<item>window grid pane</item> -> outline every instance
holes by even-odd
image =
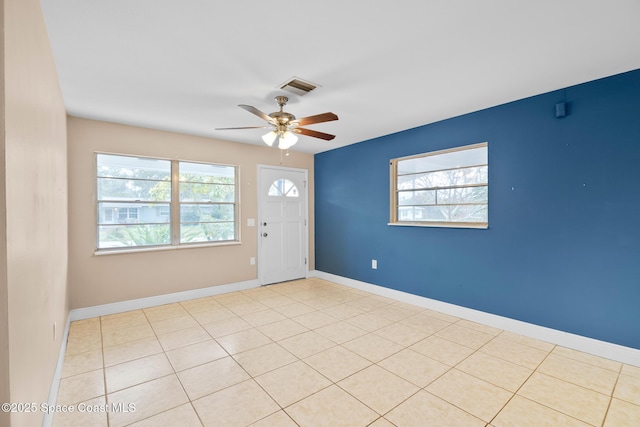
[[[488,152],[486,143],[439,154],[435,153],[427,153],[423,156],[392,160],[392,166],[394,182],[392,186],[394,194],[393,200],[392,223],[433,223],[439,225],[462,223],[485,225],[488,223]]]
[[[96,246],[97,250],[108,249],[178,245],[184,243],[208,243],[237,240],[237,167],[211,164],[183,162],[131,156],[96,154],[96,193],[97,225]],[[172,208],[172,200],[181,200],[178,211],[174,212]],[[176,180],[172,182],[172,169],[176,170]]]

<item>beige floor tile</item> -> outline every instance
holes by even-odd
[[[383,415],[421,389],[400,377],[376,365],[372,365],[346,378],[338,383],[340,387],[378,413],[378,414]]]
[[[270,396],[284,408],[313,394],[331,385],[332,383],[305,363],[301,361],[298,361],[254,378],[267,392]]]
[[[240,317],[233,317],[215,323],[207,324],[203,326],[205,329],[212,337],[217,338],[227,335],[233,334],[242,331],[253,328],[253,326],[249,323]]]
[[[334,292],[330,295],[328,295],[328,297],[342,304],[355,300],[360,298],[360,296],[356,295],[348,290],[339,290],[335,292]]]
[[[455,366],[475,351],[470,348],[436,336],[431,336],[411,346],[411,349],[433,359],[437,360],[450,366]]]
[[[126,407],[131,404],[135,406],[135,411],[125,412],[116,412],[112,411],[108,413],[110,427],[118,427],[125,426],[182,405],[188,403],[188,399],[175,374],[160,378],[107,395],[107,404],[114,405],[122,404]]]
[[[316,311],[316,309],[305,304],[301,302],[297,302],[289,304],[274,307],[275,310],[290,318],[291,318]]]
[[[414,384],[421,388],[425,387],[449,370],[450,366],[442,363],[409,349],[405,349],[379,362],[378,365]]]
[[[444,321],[450,323],[454,323],[460,321],[461,321],[461,319],[455,316],[446,314],[441,312],[429,309],[425,309],[422,313],[422,314],[436,318]]]
[[[65,357],[61,377],[64,378],[102,368],[103,364],[102,349],[97,349],[86,352],[69,355]]]
[[[379,418],[371,424],[370,423],[369,427],[395,427],[393,424],[384,418],[382,417]]]
[[[418,313],[404,319],[400,321],[400,323],[417,328],[426,334],[431,335],[451,325],[452,323],[432,316],[426,315],[422,313]]]
[[[555,346],[554,344],[543,341],[538,340],[533,338],[507,331],[502,331],[499,335],[500,338],[506,339],[512,341],[542,350],[548,352],[552,350]]]
[[[89,411],[85,409],[88,407],[105,407],[106,403],[104,395],[100,397],[83,402],[81,404],[75,405],[73,412],[55,412],[53,419],[53,427],[107,427],[107,412]]]
[[[174,303],[170,304],[162,305],[143,309],[143,311],[150,322],[156,322],[165,320],[177,317],[183,317],[189,314],[181,304],[182,303]]]
[[[162,377],[173,373],[173,369],[164,353],[160,353],[109,367],[105,369],[105,373],[107,393],[112,393],[119,390],[148,381]]]
[[[475,349],[479,348],[494,338],[494,335],[483,332],[462,326],[458,323],[455,323],[435,333],[435,335],[449,340],[461,345]]]
[[[101,334],[100,318],[91,318],[87,319],[76,321],[71,322],[69,328],[69,337],[76,337],[93,334]]]
[[[222,306],[219,302],[210,297],[205,297],[197,299],[184,301],[183,300],[180,304],[191,314],[199,313],[204,312],[218,308],[221,308]]]
[[[227,308],[239,316],[243,316],[248,314],[255,313],[270,308],[260,302],[253,300],[248,301],[236,304],[232,304],[226,305]]]
[[[198,326],[157,336],[160,343],[165,351],[171,350],[203,341],[211,339],[211,337],[202,327]]]
[[[339,381],[371,365],[371,362],[356,354],[340,346],[336,346],[307,358],[304,361],[323,375],[335,382]]]
[[[286,319],[284,315],[272,309],[267,309],[257,312],[248,314],[242,316],[244,320],[251,324],[252,326],[257,327],[269,324]]]
[[[375,420],[378,416],[375,412],[338,387],[333,385],[287,408],[286,411],[293,419],[299,425],[307,427],[355,427],[366,426]]]
[[[148,323],[143,325],[126,328],[123,328],[111,330],[103,330],[102,337],[103,346],[106,347],[121,344],[138,340],[145,338],[153,337],[156,334]]]
[[[373,315],[368,313],[365,313],[348,319],[346,321],[351,324],[356,326],[369,332],[374,332],[395,322],[380,316]]]
[[[339,305],[340,302],[329,297],[317,297],[307,300],[305,300],[305,304],[309,305],[317,310],[322,310]]]
[[[290,352],[299,358],[305,358],[335,346],[336,344],[332,341],[313,331],[309,331],[278,341],[278,343]]]
[[[384,416],[395,425],[401,427],[416,427],[435,426],[458,427],[485,427],[485,422],[425,391],[420,391],[398,406]]]
[[[611,402],[603,427],[625,427],[640,426],[640,406],[634,405],[630,403],[613,398]]]
[[[251,379],[202,398],[193,402],[195,408],[205,427],[221,425],[219,421],[224,420],[224,426],[246,426],[280,410],[279,406]]]
[[[104,320],[110,320],[115,319],[121,317],[130,316],[134,314],[143,314],[143,313],[142,309],[135,309],[137,310],[133,310],[122,312],[106,315],[104,315],[100,317],[101,321]]]
[[[640,378],[632,376],[621,374],[615,387],[614,396],[615,398],[629,402],[634,404],[640,406]]]
[[[278,341],[303,333],[308,331],[309,329],[290,319],[286,319],[258,327],[258,329],[274,341]]]
[[[75,336],[73,337],[69,336],[67,341],[65,353],[67,356],[86,352],[94,350],[98,350],[102,348],[102,334],[89,334],[87,335]]]
[[[375,334],[404,346],[409,346],[418,342],[427,337],[429,335],[416,328],[398,323],[394,323],[390,325],[374,331]]]
[[[219,307],[192,313],[192,317],[194,317],[199,324],[203,325],[219,322],[225,320],[238,317],[236,314],[229,310],[225,307],[219,306]]]
[[[242,291],[240,292],[245,295],[254,300],[259,301],[275,297],[280,296],[280,294],[264,286],[259,287]]]
[[[204,341],[165,352],[170,361],[175,371],[177,372],[200,365],[228,356],[228,354],[215,340],[209,339]]]
[[[403,309],[399,307],[394,304],[388,305],[372,310],[369,314],[380,316],[388,319],[392,321],[397,322],[412,316],[416,313],[415,312]]]
[[[281,410],[254,423],[249,426],[254,427],[299,427],[289,416],[285,411]]]
[[[364,297],[354,300],[347,302],[347,304],[360,309],[366,312],[368,312],[387,305],[390,304],[386,301],[382,300],[376,298],[372,296],[364,296]]]
[[[185,316],[175,317],[158,321],[150,323],[155,333],[159,335],[181,330],[193,327],[199,326],[198,322],[190,315]]]
[[[589,425],[581,421],[537,403],[519,396],[515,396],[496,417],[491,424],[496,427],[589,427]]]
[[[426,387],[425,390],[485,421],[490,422],[494,417],[505,405],[513,395],[513,393],[470,375],[456,369],[452,369]]]
[[[601,368],[619,372],[622,366],[622,363],[614,361],[597,356],[585,353],[575,350],[559,346],[557,346],[553,349],[553,353],[564,357],[569,358],[593,365]]]
[[[129,328],[148,325],[149,323],[147,318],[142,310],[139,310],[112,315],[100,317],[101,325],[101,329],[102,333],[124,328]]]
[[[498,328],[493,327],[479,323],[467,320],[462,319],[457,322],[457,325],[474,330],[496,336],[503,332],[503,330]]]
[[[533,371],[527,368],[481,352],[476,352],[455,367],[462,371],[493,384],[515,393],[529,377]]]
[[[109,347],[103,348],[104,362],[105,366],[110,366],[147,356],[163,352],[162,346],[155,336],[149,338]]]
[[[230,292],[232,293],[227,293],[213,296],[213,298],[220,303],[225,306],[240,304],[254,301],[249,296],[244,295],[240,292]]]
[[[257,376],[289,364],[298,360],[298,358],[276,343],[271,343],[257,348],[233,355],[234,359],[253,377]]]
[[[547,356],[548,352],[531,347],[504,339],[498,337],[489,342],[479,349],[481,352],[495,356],[530,369],[536,369],[537,367],[544,359]]]
[[[345,320],[349,318],[357,316],[365,312],[355,307],[344,304],[339,305],[335,306],[322,310],[323,312],[340,320]]]
[[[388,340],[375,334],[371,333],[347,342],[342,345],[344,347],[365,358],[374,363],[378,362],[402,350],[404,347],[394,342]]]
[[[257,329],[249,329],[243,331],[217,338],[218,343],[230,354],[232,355],[259,347],[271,343],[273,341]]]
[[[82,402],[101,396],[105,394],[104,376],[102,368],[100,369],[61,379],[58,392],[57,400],[57,404],[67,405]]]
[[[535,372],[517,393],[519,395],[578,419],[593,425],[601,425],[605,415],[609,401],[609,397],[591,390],[536,372]]]
[[[212,393],[247,380],[251,377],[237,363],[231,356],[211,362],[179,372],[177,375],[181,383],[192,401]]]
[[[616,372],[611,371],[575,360],[551,354],[543,362],[538,368],[537,371],[574,384],[611,396],[618,376]]]
[[[334,323],[339,320],[322,312],[318,311],[314,311],[309,313],[294,317],[291,319],[312,330]]]
[[[170,427],[174,426],[187,427],[201,427],[202,425],[195,411],[190,403],[188,403],[177,407],[145,419],[130,425],[130,427]]]
[[[620,373],[631,376],[638,378],[640,378],[640,367],[624,364]]]
[[[275,308],[288,305],[290,304],[297,303],[297,301],[284,295],[276,293],[277,296],[265,299],[259,301],[266,306],[271,308]]]
[[[338,322],[317,329],[314,331],[336,343],[339,344],[352,340],[363,335],[368,334],[368,332],[353,325],[343,322]]]

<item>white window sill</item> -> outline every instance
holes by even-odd
[[[393,222],[386,225],[393,226],[399,226],[422,227],[451,228],[483,229],[488,229],[488,223],[459,223],[437,222]]]
[[[132,247],[112,249],[102,249],[94,251],[94,256],[114,255],[147,252],[169,251],[178,250],[217,247],[238,245],[242,244],[241,241],[228,241],[230,242],[210,243],[204,243],[200,244],[196,243],[190,244],[184,244],[177,246],[162,246],[140,247]]]

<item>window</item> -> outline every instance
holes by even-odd
[[[105,154],[96,154],[97,206],[97,250],[105,250],[115,248],[162,246],[174,246],[190,244],[238,241],[238,222],[237,167],[232,166],[198,163]]]
[[[268,195],[271,196],[299,197],[297,186],[291,181],[287,179],[278,179],[272,183],[269,189]]]
[[[487,228],[488,224],[488,143],[483,143],[391,160],[391,225],[403,225]]]

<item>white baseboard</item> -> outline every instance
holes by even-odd
[[[259,287],[258,279],[252,280],[186,291],[143,298],[71,310],[69,314],[70,320],[73,321],[108,315],[134,310],[200,298]]]
[[[56,404],[64,361],[70,324],[70,316],[67,317],[58,358],[48,398],[48,402],[49,408]],[[54,412],[46,411],[42,421],[42,427],[50,427],[53,422]]]
[[[430,309],[461,318],[558,345],[605,358],[640,367],[640,350],[586,337],[529,323],[472,309],[416,295],[316,270],[311,273],[311,276],[407,303]]]

